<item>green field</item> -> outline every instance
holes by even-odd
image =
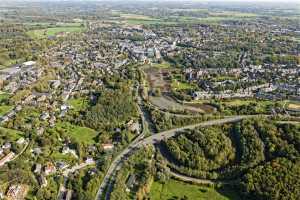
[[[19,138],[23,136],[23,132],[12,129],[4,128],[5,127],[0,127],[0,137],[4,137],[10,140],[11,141],[15,141],[19,139]]]
[[[86,109],[88,105],[87,106],[88,102],[87,103],[86,99],[83,98],[80,98],[76,99],[71,99],[67,101],[68,104],[72,106],[75,111],[85,110]]]
[[[85,30],[85,27],[81,26],[77,23],[72,26],[71,24],[67,24],[62,26],[48,28],[42,29],[32,30],[27,32],[28,35],[33,38],[42,38],[50,36],[54,36],[59,33],[70,33],[81,32]]]
[[[173,80],[171,85],[173,89],[177,90],[181,90],[192,89],[194,88],[194,86],[188,83],[178,81],[178,80],[175,79]]]
[[[230,106],[234,106],[249,105],[251,103],[257,103],[259,106],[264,107],[269,106],[267,105],[272,105],[277,102],[273,101],[264,100],[248,99],[229,99],[231,100],[227,100],[221,101],[222,104]],[[283,102],[281,101],[277,101],[278,104],[283,105]]]
[[[9,98],[10,94],[4,92],[0,92],[0,102],[7,100]]]
[[[232,191],[228,190],[222,190],[219,191],[216,189],[208,187],[189,184],[184,182],[177,181],[172,179],[170,179],[166,184],[162,184],[158,182],[153,182],[151,189],[150,194],[151,199],[156,200],[170,200],[181,199],[185,197],[189,200],[235,200],[240,199],[236,193]]]
[[[163,69],[170,68],[171,66],[169,62],[166,62],[164,61],[160,63],[153,63],[152,66],[155,67]]]
[[[0,116],[2,116],[9,112],[14,106],[5,105],[1,105],[3,106],[0,106]]]
[[[149,16],[144,15],[132,14],[120,14],[120,17],[125,19],[129,19],[144,20],[156,20],[156,19]]]
[[[61,130],[65,132],[65,134],[69,136],[74,140],[81,143],[91,144],[95,143],[94,139],[97,135],[96,131],[92,129],[85,127],[84,127],[73,125],[67,122],[59,122],[58,124],[57,122],[56,128]]]
[[[68,163],[72,163],[76,162],[77,159],[72,155],[68,154],[65,154],[65,155],[56,151],[55,151],[50,155],[51,159],[55,160],[59,160],[62,161],[60,160],[67,161]]]
[[[128,24],[137,25],[163,24],[167,25],[170,24],[187,23],[191,24],[196,23],[218,23],[225,20],[248,20],[256,16],[255,14],[249,13],[237,13],[233,12],[231,13],[215,13],[211,14],[206,17],[199,17],[179,16],[181,17],[175,16],[171,16],[167,18],[157,19],[158,18],[153,18],[146,16],[139,16],[127,14],[127,17],[122,17],[122,19],[126,21]]]

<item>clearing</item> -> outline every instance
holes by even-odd
[[[79,98],[77,99],[69,99],[67,102],[68,104],[72,106],[75,111],[79,111],[84,110],[87,108],[88,101],[84,98]]]
[[[58,34],[59,33],[70,33],[81,32],[85,30],[85,27],[80,25],[80,24],[75,23],[74,25],[68,24],[62,26],[46,28],[42,29],[32,30],[27,32],[28,35],[33,38],[43,38],[51,36],[54,36]]]
[[[23,132],[17,130],[5,128],[4,127],[0,127],[0,136],[1,138],[5,138],[9,140],[10,141],[15,141],[22,137],[23,136]]]
[[[203,186],[194,185],[179,181],[173,179],[169,179],[165,184],[160,184],[162,183],[154,181],[151,188],[150,195],[151,199],[155,200],[176,199],[181,199],[185,197],[187,198],[185,199],[198,200],[208,200],[206,199],[213,200],[235,200],[240,199],[237,194],[233,191],[226,189],[217,189],[209,187]]]
[[[68,135],[74,140],[81,143],[92,144],[96,143],[95,142],[94,138],[98,135],[97,134],[95,130],[85,127],[74,125],[68,122],[60,122],[56,124],[56,129],[63,131],[67,135]]]

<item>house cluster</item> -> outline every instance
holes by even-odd
[[[300,74],[300,70],[298,66],[292,68],[284,66],[277,67],[268,65],[261,66],[254,66],[252,65],[244,68],[223,68],[201,69],[186,68],[183,72],[189,82],[197,82],[202,91],[194,91],[192,96],[196,99],[203,99],[216,98],[220,99],[229,98],[237,98],[256,97],[262,99],[285,99],[294,96],[300,96],[300,84],[296,81]],[[216,76],[230,77],[225,80],[220,81],[213,79]]]
[[[15,93],[18,89],[23,88],[37,81],[40,76],[42,75],[43,71],[42,69],[37,66],[36,62],[32,61],[28,61],[20,65],[15,66],[0,71],[1,75],[0,83],[1,89],[10,93]]]
[[[6,195],[2,195],[4,194],[0,193],[0,199],[15,200],[21,200],[25,199],[26,196],[28,192],[29,188],[29,186],[24,184],[13,184],[15,185],[10,185],[6,193]]]
[[[0,167],[7,163],[8,162],[15,158],[16,154],[12,149],[13,149],[13,144],[9,141],[4,141],[0,147]],[[15,145],[24,145],[26,143],[26,139],[22,137],[15,142]],[[1,141],[0,143],[1,145]]]

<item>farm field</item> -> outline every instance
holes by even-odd
[[[218,190],[213,188],[202,186],[194,185],[172,179],[170,179],[166,184],[162,184],[158,182],[154,182],[152,185],[151,189],[150,194],[151,199],[156,200],[179,199],[202,200],[236,200],[240,199],[233,191],[225,190],[219,192]]]
[[[81,32],[85,30],[86,29],[82,26],[79,26],[81,25],[77,23],[73,25],[71,24],[67,24],[62,26],[46,28],[44,29],[40,29],[29,31],[27,33],[30,37],[35,38],[42,38],[52,36],[54,36],[59,33],[70,33]]]

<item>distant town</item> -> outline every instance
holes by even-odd
[[[300,44],[299,3],[228,2],[156,1],[76,1],[3,1],[0,6],[0,199],[17,200],[75,200],[126,199],[149,200],[170,199],[187,200],[214,199],[219,200],[252,199],[261,200],[300,199]]]

